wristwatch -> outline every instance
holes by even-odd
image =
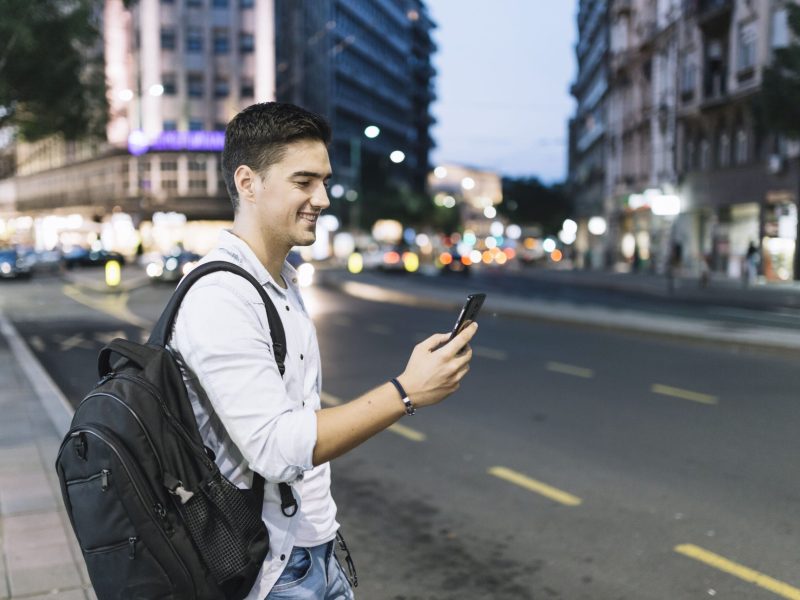
[[[392,378],[390,381],[394,386],[397,390],[400,395],[401,399],[405,406],[405,411],[407,415],[415,415],[416,409],[407,394],[403,387],[396,378]]]

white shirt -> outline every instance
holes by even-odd
[[[245,242],[228,231],[221,232],[218,247],[200,261],[225,260],[242,266],[262,284],[280,315],[286,335],[285,373],[282,378],[274,358],[266,311],[257,290],[245,278],[229,272],[215,272],[205,276],[193,285],[181,304],[169,346],[180,366],[204,443],[214,451],[221,473],[239,487],[250,487],[254,470],[266,479],[262,516],[270,535],[270,550],[257,580],[247,599],[264,599],[286,565],[293,546],[311,547],[332,540],[337,530],[336,507],[330,493],[330,464],[311,465],[317,430],[316,411],[320,409],[321,367],[316,331],[302,301],[294,268],[285,262],[281,274],[288,288],[279,287]],[[294,517],[288,518],[281,513],[278,482],[290,483],[299,507]]]

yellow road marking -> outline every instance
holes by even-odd
[[[573,495],[514,471],[504,467],[496,466],[489,469],[488,473],[499,478],[510,482],[560,503],[569,506],[577,506],[583,503],[581,499]]]
[[[563,363],[550,361],[546,365],[546,370],[554,372],[584,378],[593,378],[594,374],[593,370]]]
[[[794,587],[706,550],[692,544],[682,544],[673,548],[676,552],[715,568],[772,592],[777,595],[790,600],[800,600],[800,589]]]
[[[473,346],[473,356],[479,357],[502,361],[507,359],[507,353],[503,351],[480,346]]]
[[[81,292],[77,286],[69,284],[63,286],[62,290],[65,295],[74,300],[90,308],[107,314],[135,326],[148,329],[152,327],[153,323],[134,314],[127,308],[128,294],[123,292],[115,296],[109,295],[105,295],[102,299],[98,299],[88,296]]]
[[[654,384],[650,390],[654,393],[674,397],[687,400],[709,405],[714,405],[718,404],[718,398],[715,396],[660,384]]]
[[[400,424],[396,423],[387,428],[389,431],[406,438],[412,441],[421,442],[426,439],[426,435],[420,432]],[[323,403],[329,406],[335,406],[340,405],[344,402],[337,397],[326,392],[322,392],[319,397]]]

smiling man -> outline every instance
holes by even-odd
[[[170,345],[182,369],[203,441],[214,453],[222,474],[240,487],[251,487],[255,471],[266,481],[262,517],[270,534],[270,550],[248,600],[304,599],[343,600],[354,598],[351,586],[332,550],[339,527],[330,488],[330,462],[418,408],[435,404],[454,392],[469,369],[471,354],[468,344],[478,326],[466,328],[452,344],[433,350],[448,334],[435,334],[415,347],[403,373],[349,403],[322,410],[320,357],[315,328],[303,304],[294,270],[285,259],[293,246],[313,244],[318,216],[329,206],[326,185],[332,174],[327,149],[332,132],[323,118],[294,105],[277,103],[256,104],[239,113],[227,126],[222,170],[235,212],[233,229],[222,232],[219,244],[203,261],[226,260],[239,265],[256,277],[278,309],[286,334],[287,353],[283,378],[275,361],[265,309],[257,290],[243,278],[225,271],[208,274],[193,286],[181,304]],[[286,512],[286,499],[281,497],[281,483],[287,483],[298,510]]]

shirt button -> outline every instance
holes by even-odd
[[[297,278],[292,278],[292,282],[296,284],[297,282]]]
[[[304,359],[304,355],[302,354],[300,354],[300,359],[302,360]]]
[[[285,560],[285,554],[283,554],[280,556],[280,560],[283,561]]]
[[[288,305],[285,306],[285,307],[288,312],[290,309]]]

